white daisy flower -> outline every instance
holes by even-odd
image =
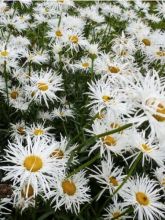
[[[41,110],[43,111],[39,111],[37,117],[37,118],[42,120],[43,121],[47,121],[47,120],[51,121],[52,117],[51,118],[51,113],[49,111],[45,111]]]
[[[126,213],[123,215],[123,213],[128,209],[123,205],[125,204],[118,201],[116,200],[118,199],[114,199],[113,202],[113,204],[109,205],[109,207],[105,209],[106,213],[106,214],[103,215],[104,220],[109,220],[115,218],[119,220],[129,219],[133,218],[131,217]],[[118,216],[122,215],[121,217]]]
[[[127,93],[129,94],[130,102],[132,102],[134,106],[134,108],[135,116],[131,117],[130,120],[132,122],[136,122],[138,126],[142,124],[143,122],[148,121],[153,136],[156,134],[158,137],[164,131],[161,131],[162,125],[164,125],[165,117],[165,103],[164,82],[164,77],[159,77],[158,73],[154,70],[147,72],[146,77],[141,74],[134,75],[136,82],[134,81],[129,81],[130,85],[126,86],[126,91],[128,87],[128,89]]]
[[[127,96],[124,90],[124,86],[120,85],[121,81],[120,81],[116,78],[108,78],[105,76],[100,79],[89,84],[88,83],[90,92],[88,94],[91,101],[89,105],[93,107],[93,106],[97,107],[100,112],[103,108],[107,108],[110,111],[112,115],[118,115],[118,116],[123,114],[127,115],[130,110],[130,103],[127,102]]]
[[[24,147],[22,142],[19,138],[15,143],[9,143],[8,149],[5,150],[6,154],[4,157],[3,162],[12,164],[5,166],[1,166],[1,169],[5,170],[6,174],[2,181],[13,180],[13,185],[17,185],[17,184],[21,187],[26,183],[33,185],[34,193],[37,196],[39,187],[46,193],[46,192],[50,190],[50,182],[53,176],[57,176],[62,174],[64,169],[64,165],[61,160],[58,160],[55,158],[50,157],[52,152],[52,148],[45,139],[41,139],[39,138],[34,140],[27,136],[26,141],[26,146]]]
[[[71,107],[57,107],[59,108],[54,108],[53,112],[52,110],[51,117],[54,118],[59,118],[63,120],[67,120],[67,116],[68,117],[74,118],[74,113],[72,109],[69,108]]]
[[[50,133],[49,130],[53,128],[51,127],[45,127],[44,123],[33,123],[29,128],[27,125],[26,131],[27,135],[28,135],[32,138],[36,138],[41,137],[47,139],[48,139],[54,135]]]
[[[122,61],[118,59],[114,59],[108,54],[104,54],[98,58],[97,59],[95,62],[95,69],[100,75],[101,73],[109,75],[113,77],[113,76],[117,76],[119,74],[123,74],[127,75],[129,72],[130,66],[129,68],[130,64],[129,62],[124,62],[126,63],[120,62]]]
[[[97,5],[92,5],[94,6],[84,8],[80,8],[79,11],[82,18],[92,20],[94,22],[99,23],[104,22],[104,16],[100,15],[99,12],[99,7],[95,6]]]
[[[62,80],[61,75],[57,75],[52,71],[51,70],[44,72],[46,71],[41,70],[40,73],[33,73],[33,74],[30,79],[31,83],[31,86],[28,86],[26,87],[27,91],[33,93],[33,100],[39,101],[41,103],[43,98],[43,100],[48,108],[48,101],[49,99],[52,103],[54,101],[52,100],[57,100],[58,98],[56,94],[57,91],[61,91]]]
[[[100,149],[100,155],[104,155],[102,154],[106,151],[109,152],[109,151],[122,156],[122,153],[128,150],[129,142],[130,130],[127,129],[117,133],[115,133],[111,135],[107,135],[97,140],[95,145],[91,148],[90,153],[91,154],[94,150],[99,149]],[[92,130],[87,130],[89,129],[85,130],[93,135],[98,135],[112,130],[122,126],[123,124],[124,123],[120,121],[122,120],[107,120],[106,116],[105,119],[103,116],[103,119],[95,119],[94,123],[92,125]]]
[[[84,171],[80,171],[80,172],[76,174],[71,177],[67,178],[66,176],[60,176],[59,180],[55,179],[51,183],[51,192],[50,197],[52,200],[52,204],[54,209],[55,207],[55,210],[60,209],[62,205],[64,205],[66,210],[70,210],[70,211],[75,213],[76,214],[80,212],[80,205],[90,201],[90,193],[89,195],[90,190],[88,186],[88,180],[85,176],[85,172]]]
[[[16,124],[11,123],[11,137],[14,139],[21,138],[21,139],[25,138],[26,132],[26,126],[24,121],[22,121],[15,123]]]
[[[97,58],[99,54],[99,45],[97,44],[93,44],[87,43],[86,47],[85,47],[89,54],[89,57],[93,59]]]
[[[74,16],[71,16],[67,14],[67,15],[62,17],[63,26],[66,27],[67,27],[68,30],[71,29],[74,31],[75,30],[79,31],[83,31],[84,29],[85,23],[83,19],[82,21],[82,18]],[[61,22],[60,25],[61,27]]]
[[[149,161],[153,160],[160,166],[164,166],[165,158],[165,150],[163,150],[163,147],[161,147],[158,141],[156,138],[152,138],[151,135],[146,138],[146,132],[138,132],[135,130],[133,131],[132,129],[131,139],[131,143],[130,141],[131,148],[133,148],[135,152],[132,153],[131,157],[135,157],[132,163],[136,160],[138,156],[141,152],[143,153],[142,162],[142,166],[146,165],[145,164],[145,160],[149,160]]]
[[[33,186],[34,185],[28,184],[28,182],[26,183],[24,183],[24,185],[20,187],[21,186],[14,186],[13,189],[13,205],[16,209],[17,208],[21,210],[21,213],[26,209],[30,207],[35,207],[36,202],[35,201],[35,196]]]
[[[156,187],[158,186],[158,185],[156,181],[151,180],[146,176],[147,177],[141,176],[143,177],[136,176],[138,177],[132,178],[123,186],[120,196],[121,195],[123,197],[125,206],[129,206],[132,205],[134,209],[134,212],[138,219],[154,220],[158,219],[165,218],[164,212],[165,210],[165,205],[159,201],[159,199],[164,196],[160,194],[161,188]]]
[[[70,47],[69,48],[69,49],[74,50],[77,52],[78,52],[80,47],[82,48],[86,46],[87,42],[80,31],[74,30],[68,30],[66,33],[65,37],[64,35],[64,44]]]
[[[165,46],[161,47],[158,45],[156,45],[152,47],[148,47],[145,52],[145,53],[147,57],[145,60],[146,62],[150,63],[156,61],[156,62],[160,62],[162,65],[165,64]]]
[[[52,150],[51,157],[55,157],[57,159],[61,159],[65,161],[65,163],[67,163],[71,155],[71,152],[77,148],[77,144],[76,144],[72,146],[70,146],[69,141],[65,136],[64,138],[61,134],[60,139],[60,141],[53,140],[52,143],[52,147],[53,145]],[[78,162],[77,158],[76,157],[75,155],[72,159],[72,164],[77,164]]]
[[[74,65],[73,63],[73,68],[74,66],[75,70],[79,69],[77,70],[82,70],[86,72],[89,72],[91,68],[91,59],[87,57],[82,57],[81,60],[77,61]]]
[[[109,190],[110,195],[114,194],[113,193],[119,186],[123,181],[126,175],[123,175],[123,168],[120,168],[118,167],[114,164],[110,154],[108,152],[108,155],[103,158],[101,162],[101,165],[95,166],[94,167],[92,170],[93,174],[90,174],[90,177],[95,178],[96,180],[99,184],[102,189],[98,197],[98,200],[106,190]],[[120,194],[120,190],[118,193]]]
[[[29,63],[31,63],[29,62],[38,64],[47,63],[49,59],[49,57],[48,52],[42,49],[40,49],[35,48],[32,52],[28,50],[25,51],[24,56],[25,57],[27,58],[26,63],[25,61],[24,66],[27,62]]]

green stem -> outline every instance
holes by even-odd
[[[58,27],[60,27],[62,16],[62,11],[61,14],[59,18],[58,25]]]
[[[63,126],[65,133],[65,135],[68,136],[67,130],[65,124],[63,120],[62,121]]]
[[[69,174],[67,177],[68,178],[72,176],[80,171],[85,168],[92,164],[97,160],[100,158],[100,153],[99,153],[95,155],[96,156],[92,158],[92,159],[81,165]]]

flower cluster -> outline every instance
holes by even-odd
[[[0,181],[0,213],[5,219],[14,215],[15,210],[19,210],[19,215],[26,216],[26,210],[32,210],[33,214],[37,212],[63,218],[71,212],[69,219],[75,219],[74,215],[78,215],[83,219],[97,218],[101,216],[104,220],[119,219],[144,219],[148,220],[165,219],[165,85],[165,34],[163,30],[165,19],[165,5],[164,1],[146,2],[139,0],[132,1],[92,2],[65,0],[45,0],[41,1],[23,0],[8,2],[0,0],[0,141],[1,149],[0,170],[2,174]]]

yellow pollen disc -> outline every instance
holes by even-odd
[[[119,68],[115,66],[109,66],[108,69],[111,73],[116,73],[120,72],[120,68]]]
[[[79,40],[78,37],[79,36],[73,35],[69,37],[69,39],[72,43],[77,44]]]
[[[18,134],[23,135],[25,134],[25,129],[22,127],[21,127],[17,128],[17,130]]]
[[[123,50],[122,50],[120,54],[122,56],[126,56],[127,55],[127,51]]]
[[[10,94],[10,97],[13,99],[17,99],[17,98],[19,95],[20,94],[16,91],[12,91]]]
[[[152,152],[152,148],[146,144],[142,144],[141,147],[142,151],[148,153]]]
[[[136,195],[136,199],[139,204],[145,206],[149,205],[150,202],[149,199],[145,193],[141,192],[137,192]]]
[[[145,46],[151,46],[151,41],[148,39],[143,39],[142,41]]]
[[[89,67],[89,63],[85,62],[86,63],[82,63],[82,67],[86,69]]]
[[[64,112],[60,112],[60,114],[62,117],[66,115],[65,114]]]
[[[64,155],[64,152],[62,151],[63,150],[57,149],[53,151],[51,155],[51,157],[56,157],[58,159],[62,159]]]
[[[164,115],[164,116],[161,116],[157,114],[154,114],[153,116],[157,121],[161,122],[165,121],[165,109],[165,105],[164,105],[161,103],[159,103],[157,107],[156,112],[161,114]]]
[[[49,87],[48,88],[48,84],[44,83],[38,83],[38,89],[42,91],[47,91]]]
[[[103,119],[105,116],[106,115],[102,113],[98,113],[96,117],[98,119]]]
[[[56,0],[60,3],[64,3],[64,0]]]
[[[109,146],[115,146],[117,141],[115,140],[116,139],[109,135],[107,136],[106,136],[102,139],[103,143]]]
[[[34,97],[36,93],[34,91],[31,93],[31,97]]]
[[[111,123],[110,126],[111,128],[116,129],[120,127],[120,125],[116,123]]]
[[[102,95],[102,100],[105,102],[109,102],[111,98],[110,96],[104,95],[103,97]]]
[[[70,196],[73,196],[74,195],[76,191],[76,187],[74,183],[73,182],[68,180],[64,180],[62,183],[63,192]]]
[[[21,196],[24,198],[29,198],[33,196],[34,194],[34,190],[32,186],[30,185],[27,186],[27,184],[21,192]]]
[[[119,212],[114,212],[113,214],[113,218],[120,219],[118,217],[122,214]]]
[[[157,51],[156,54],[161,57],[165,56],[165,51]]]
[[[23,164],[24,166],[28,171],[35,172],[39,171],[42,167],[43,165],[42,159],[40,157],[33,155],[29,156],[28,155],[25,159]]]
[[[147,106],[152,107],[156,102],[156,98],[148,98],[145,103]]]
[[[161,182],[161,185],[165,186],[165,178],[163,178]]]
[[[109,182],[114,186],[118,186],[119,184],[116,178],[117,177],[112,176],[110,177],[109,178]]]
[[[58,37],[62,37],[63,35],[61,31],[59,30],[55,32],[55,35]]]
[[[4,50],[0,52],[0,55],[3,57],[8,57],[9,56],[9,52],[6,50]]]
[[[44,130],[40,129],[35,129],[33,133],[35,134],[33,135],[39,136],[44,134]]]

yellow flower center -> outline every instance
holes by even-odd
[[[97,114],[96,118],[99,119],[103,119],[105,116],[105,114],[100,112],[100,113]]]
[[[161,185],[164,186],[165,186],[165,178],[163,178],[161,182]]]
[[[12,91],[10,94],[10,97],[13,99],[17,99],[17,98],[19,95],[20,94],[16,91]]]
[[[119,212],[114,212],[113,214],[113,218],[118,219],[120,218],[118,217],[122,214]]]
[[[42,91],[47,91],[49,87],[48,84],[44,83],[38,83],[38,89]]]
[[[51,157],[56,157],[58,159],[62,159],[64,156],[64,152],[62,150],[58,149],[57,149],[53,151],[51,155]]]
[[[31,172],[36,172],[40,170],[43,166],[43,163],[41,158],[37,156],[33,155],[29,155],[31,156],[27,156],[25,159],[23,164],[26,169]]]
[[[55,32],[55,35],[58,37],[62,37],[63,35],[61,31],[59,30]]]
[[[89,67],[89,63],[87,62],[83,63],[82,62],[82,66],[85,70],[86,69]]]
[[[34,190],[32,186],[30,185],[26,185],[21,192],[21,196],[24,198],[29,198],[33,196],[34,194]]]
[[[152,152],[152,148],[146,144],[142,144],[141,147],[142,151],[148,153]]]
[[[151,46],[151,41],[148,39],[144,38],[142,41],[145,46]]]
[[[74,195],[76,191],[76,187],[74,183],[73,182],[68,180],[64,180],[62,183],[63,192],[70,196],[73,196]]]
[[[73,35],[69,37],[69,39],[72,43],[77,44],[79,40],[78,36],[74,35]]]
[[[109,136],[106,136],[102,139],[103,143],[109,146],[115,146],[117,142],[115,138],[114,139],[111,135],[107,135]]]
[[[108,68],[109,72],[113,73],[117,73],[120,72],[120,68],[119,68],[115,66],[108,66]]]
[[[3,57],[8,57],[9,56],[9,52],[6,50],[4,50],[0,52],[0,55]]]
[[[111,123],[110,126],[111,128],[116,129],[120,127],[120,125],[116,123]]]
[[[161,57],[164,57],[165,55],[165,51],[157,51],[156,54]]]
[[[136,199],[139,204],[145,206],[149,205],[150,202],[148,197],[145,193],[141,192],[137,192],[136,195]]]
[[[31,93],[31,97],[34,97],[36,93],[34,91]]]
[[[118,186],[119,184],[116,178],[117,177],[111,176],[109,178],[109,182],[114,186]]]
[[[157,107],[156,112],[161,114],[164,115],[164,116],[161,116],[157,114],[154,114],[153,116],[157,121],[161,122],[165,121],[165,109],[165,105],[161,103],[159,103]]]
[[[33,135],[39,136],[44,134],[44,130],[36,128],[33,133],[35,134]]]
[[[24,127],[21,127],[17,128],[17,130],[18,134],[23,135],[25,134],[25,130]]]
[[[111,98],[110,96],[104,95],[103,97],[102,95],[102,100],[105,102],[109,102]]]
[[[148,100],[147,98],[146,105],[152,108],[152,107],[156,107],[153,105],[156,105],[157,106],[156,111],[156,112],[161,114],[162,115],[157,114],[153,114],[153,116],[157,121],[161,122],[165,121],[165,104],[160,102],[155,98],[149,98]]]
[[[122,56],[126,56],[128,52],[124,50],[122,50],[120,54]]]

